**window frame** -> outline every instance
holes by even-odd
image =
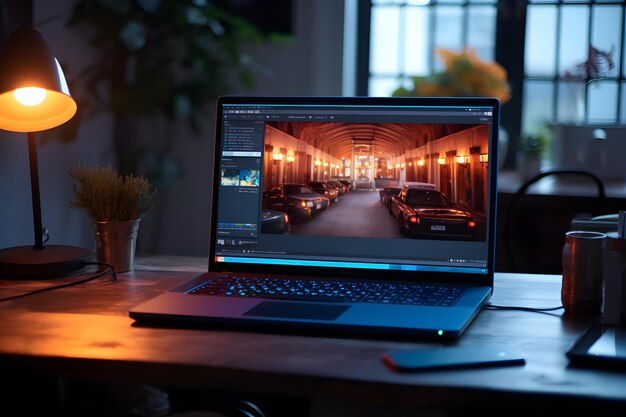
[[[615,125],[626,122],[622,117],[622,102],[626,96],[626,80],[623,75],[624,71],[626,39],[626,1],[597,0],[581,1],[556,0],[536,3],[526,0],[498,0],[496,4],[495,59],[507,72],[512,94],[511,99],[502,107],[500,124],[509,137],[506,155],[502,155],[504,168],[515,168],[515,156],[519,146],[519,139],[522,133],[522,114],[524,102],[524,87],[527,81],[542,81],[551,82],[554,87],[552,111],[552,119],[558,123],[558,108],[559,82],[566,80],[557,67],[555,75],[543,77],[525,75],[525,61],[526,18],[529,6],[553,5],[557,7],[559,25],[563,6],[576,4],[589,7],[589,45],[591,41],[591,29],[593,25],[591,9],[593,5],[622,5],[622,15],[619,62],[614,63],[618,69],[617,76],[607,79],[617,83],[617,104]],[[370,58],[370,35],[372,0],[357,0],[358,21],[357,26],[357,39],[355,93],[362,96],[368,95],[370,74],[369,62]],[[589,98],[586,86],[584,99],[585,107],[584,122],[589,124]],[[561,46],[557,38],[556,53],[558,57]],[[445,3],[432,0],[431,5],[435,6]],[[466,7],[468,0],[457,4]]]

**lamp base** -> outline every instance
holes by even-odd
[[[79,270],[83,267],[83,261],[89,260],[92,254],[91,251],[77,247],[57,245],[50,245],[40,249],[35,248],[32,246],[23,246],[0,249],[0,278],[5,279],[46,279],[55,278],[67,275]]]

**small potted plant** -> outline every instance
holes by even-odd
[[[539,173],[541,169],[541,163],[546,151],[547,151],[548,141],[547,132],[543,131],[539,134],[535,135],[531,135],[521,138],[518,152],[516,157],[517,166],[523,180],[526,180]]]
[[[69,175],[74,179],[73,192],[75,199],[69,203],[74,208],[84,209],[92,220],[98,261],[112,265],[116,272],[125,272],[133,269],[134,256],[138,229],[141,216],[152,208],[154,203],[154,196],[156,191],[144,177],[122,176],[110,166],[104,167],[89,167],[85,165],[80,165],[68,170]]]

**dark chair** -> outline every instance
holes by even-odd
[[[570,230],[571,220],[591,210],[595,215],[602,214],[605,204],[605,188],[603,183],[597,175],[590,171],[566,168],[557,168],[544,171],[526,181],[512,197],[506,208],[503,226],[503,235],[504,245],[509,264],[510,272],[562,274],[561,255],[565,232]],[[597,189],[597,196],[589,202],[589,198],[565,196],[548,198],[544,195],[538,196],[526,194],[527,190],[533,185],[548,176],[583,176],[593,181]]]

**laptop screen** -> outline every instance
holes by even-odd
[[[465,275],[470,282],[493,274],[496,151],[499,104],[496,99],[466,98],[221,97],[218,101],[210,247],[210,269],[228,271],[282,272],[394,277],[432,275],[439,272],[442,277]]]

